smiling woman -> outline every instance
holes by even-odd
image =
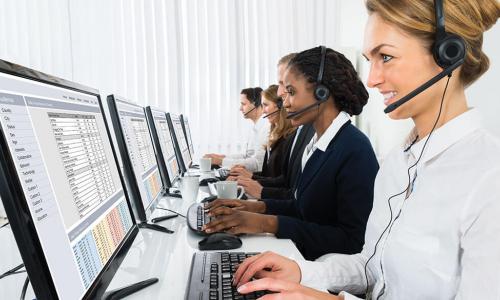
[[[353,255],[333,255],[322,258],[321,262],[292,261],[272,253],[265,253],[251,258],[240,265],[234,280],[242,294],[261,289],[279,291],[281,295],[267,299],[355,299],[351,294],[366,294],[367,299],[487,299],[500,299],[498,266],[500,262],[500,223],[497,219],[500,212],[500,157],[500,141],[483,129],[476,111],[468,107],[464,89],[480,77],[488,68],[488,60],[482,51],[482,34],[500,18],[500,3],[495,0],[468,1],[448,0],[443,7],[442,1],[423,0],[366,0],[369,16],[365,31],[364,54],[370,63],[369,86],[376,88],[383,94],[386,104],[391,104],[443,70],[439,55],[433,55],[433,43],[440,43],[444,26],[434,26],[440,11],[444,12],[446,31],[463,37],[466,51],[465,62],[451,76],[443,79],[389,114],[392,119],[412,118],[415,127],[405,142],[390,153],[378,173],[375,187],[373,208],[367,226],[363,251]],[[303,285],[341,293],[338,297],[313,290]],[[265,278],[247,283],[253,277]]]

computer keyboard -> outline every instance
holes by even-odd
[[[235,287],[232,286],[232,278],[236,270],[236,266],[246,258],[253,256],[260,253],[228,252],[196,252],[193,256],[189,281],[186,300],[227,300],[232,299],[245,300],[251,300],[256,299],[264,295],[269,292],[261,291],[244,295],[238,293]]]
[[[194,203],[189,207],[188,212],[186,216],[186,220],[189,228],[195,232],[201,235],[206,235],[204,231],[201,230],[202,226],[210,222],[211,219],[205,212],[203,203]]]
[[[220,179],[221,180],[226,180],[228,176],[229,178],[230,170],[228,169],[221,168],[216,170],[216,177]]]

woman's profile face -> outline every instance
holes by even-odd
[[[274,113],[276,111],[278,110],[276,103],[273,102],[269,100],[265,97],[263,95],[262,100],[262,104],[264,115],[268,115],[272,113],[273,113],[275,114],[271,115],[268,117],[268,121],[272,124],[274,124],[277,122],[279,115],[278,113]]]
[[[311,85],[302,75],[297,75],[294,71],[287,68],[284,74],[283,81],[285,89],[285,96],[283,106],[286,109],[287,113],[291,113],[296,112],[308,106],[313,104],[317,101],[314,97]],[[313,108],[291,119],[292,126],[299,126],[305,124],[309,124],[313,122],[318,114],[318,109]]]
[[[437,74],[442,70],[435,62],[429,49],[430,45],[426,45],[424,41],[416,37],[408,35],[396,26],[385,21],[376,13],[372,13],[366,23],[363,54],[370,63],[370,71],[367,83],[369,87],[378,89],[384,98],[384,106],[391,104],[409,93]],[[416,118],[427,113],[433,113],[437,111],[447,78],[445,78],[389,114],[392,119]]]

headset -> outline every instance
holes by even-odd
[[[443,71],[401,99],[386,107],[385,113],[391,112],[434,84],[443,77],[448,76],[445,88],[443,92],[438,115],[417,159],[415,163],[410,166],[407,171],[408,177],[408,184],[404,190],[391,196],[387,200],[390,212],[390,221],[380,235],[375,244],[373,252],[364,265],[366,287],[365,294],[368,295],[368,282],[367,267],[369,262],[375,255],[379,244],[382,238],[387,231],[391,231],[392,227],[396,221],[401,216],[402,206],[394,219],[391,203],[390,201],[395,197],[406,194],[404,201],[409,197],[412,191],[412,184],[410,170],[417,166],[425,150],[430,138],[436,127],[442,112],[444,99],[453,70],[454,70],[464,63],[466,49],[464,40],[459,36],[445,31],[445,26],[443,10],[443,0],[434,0],[435,13],[436,17],[436,29],[435,40],[432,49],[434,59],[438,65],[444,69]],[[377,300],[385,293],[385,279],[382,271],[383,286],[377,297]],[[407,152],[417,142],[418,135],[413,142],[403,151]],[[379,267],[383,268],[383,264],[381,259]],[[417,176],[416,172],[412,182],[414,182]]]
[[[327,50],[325,46],[321,46],[321,58],[318,75],[316,82],[316,86],[314,91],[314,95],[316,102],[298,111],[287,114],[287,119],[293,119],[314,107],[318,106],[329,99],[330,91],[323,83],[323,79],[324,71],[326,60],[326,50]]]
[[[256,109],[260,106],[261,106],[261,96],[260,92],[258,97],[257,98],[256,88],[252,88],[252,100],[254,107],[250,110],[248,112],[244,113],[244,116],[248,115],[250,113]]]
[[[434,59],[439,66],[444,70],[402,98],[387,106],[384,110],[385,113],[390,113],[402,105],[434,84],[445,76],[450,76],[454,70],[464,63],[466,49],[464,39],[455,34],[446,32],[445,27],[445,20],[443,12],[443,0],[434,0],[436,23],[435,41],[432,47],[432,51]]]
[[[281,98],[277,101],[276,106],[277,104],[277,110],[275,110],[275,111],[264,116],[263,117],[263,118],[267,118],[281,111],[281,110],[283,106],[283,101]]]

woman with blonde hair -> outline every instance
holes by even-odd
[[[283,101],[277,94],[278,89],[278,85],[270,85],[267,89],[262,92],[262,104],[264,113],[271,125],[269,136],[269,140],[266,146],[266,153],[262,169],[262,172],[257,172],[253,173],[252,179],[257,180],[263,177],[276,177],[281,175],[284,162],[286,158],[286,151],[291,139],[290,139],[296,128],[292,126],[291,121],[286,118],[286,111],[282,109]]]
[[[365,31],[364,55],[371,65],[367,86],[380,90],[391,119],[412,119],[415,125],[405,142],[386,157],[376,178],[373,209],[368,220],[363,251],[352,255],[332,254],[315,262],[293,261],[272,253],[265,253],[248,259],[241,264],[233,278],[241,294],[256,290],[270,290],[278,292],[261,299],[355,299],[355,295],[365,294],[368,299],[500,299],[500,223],[498,219],[500,212],[500,141],[482,128],[478,113],[467,105],[465,89],[472,84],[488,69],[489,61],[482,49],[483,33],[495,24],[500,15],[500,3],[496,0],[452,0],[444,1],[420,0],[366,0],[369,16]],[[416,94],[415,89],[437,75],[435,82]],[[336,296],[318,291],[313,287],[341,294]],[[254,277],[263,279],[248,282]]]

